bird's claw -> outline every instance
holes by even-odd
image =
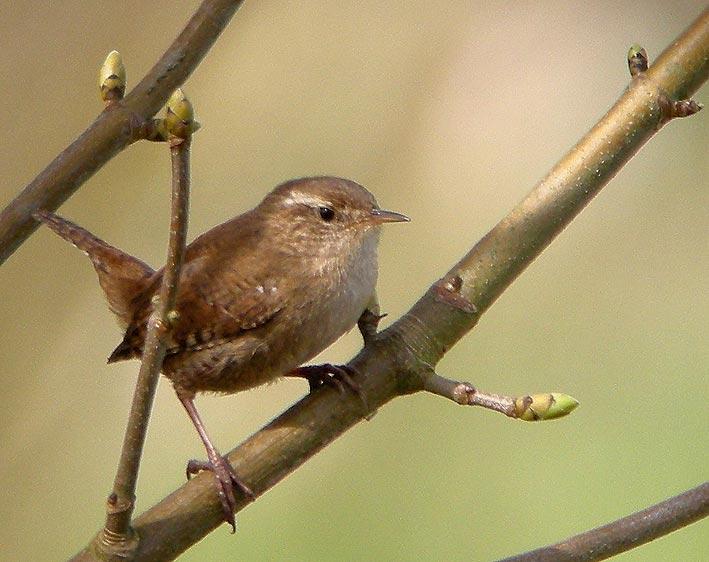
[[[366,346],[377,335],[379,323],[388,314],[379,314],[368,307],[361,315],[357,322],[357,325]],[[378,312],[378,305],[376,309]]]
[[[348,390],[354,393],[360,398],[366,409],[368,409],[367,401],[359,384],[355,381],[353,377],[359,374],[355,369],[347,365],[335,365],[329,364],[303,366],[296,369],[286,376],[305,378],[309,383],[311,392],[324,385],[329,385],[335,388],[343,394]]]
[[[311,392],[324,385],[328,385],[336,388],[339,392],[343,393],[348,389],[357,394],[361,394],[361,389],[358,383],[354,381],[353,376],[357,372],[350,367],[345,365],[340,366],[331,364],[323,364],[321,365],[310,365],[300,367],[289,373],[289,376],[298,377],[306,379],[309,383]]]
[[[251,501],[255,499],[254,492],[239,479],[230,463],[221,454],[207,461],[189,460],[186,469],[186,475],[188,479],[193,475],[198,473],[204,470],[208,470],[214,474],[218,487],[218,493],[225,521],[232,527],[232,533],[236,531],[236,526],[234,514],[236,507],[236,497],[235,490],[237,489]]]

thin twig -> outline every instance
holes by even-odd
[[[603,560],[651,541],[695,522],[709,515],[709,482],[703,484],[636,513],[555,544],[504,559],[497,562],[592,562]]]
[[[137,537],[133,534],[130,524],[134,506],[138,472],[154,397],[170,331],[175,320],[174,312],[181,268],[183,264],[187,233],[189,196],[189,161],[190,137],[183,139],[171,139],[170,146],[172,165],[172,207],[167,261],[164,271],[159,296],[149,320],[143,355],[113,490],[108,500],[107,517],[103,533],[97,539],[97,549],[104,555],[124,557],[137,547]]]
[[[471,383],[451,380],[432,372],[424,379],[424,390],[449,399],[459,404],[469,406],[477,406],[504,414],[509,417],[526,421],[542,421],[555,419],[568,415],[578,406],[579,402],[571,396],[559,393],[540,393],[516,397],[512,397],[483,391],[474,387]]]
[[[0,214],[0,265],[15,251],[38,226],[31,214],[40,209],[55,210],[108,161],[144,133],[144,123],[163,106],[172,92],[186,80],[218,38],[243,0],[204,0],[181,33],[151,70],[123,100],[113,103],[74,141],[55,158]]]

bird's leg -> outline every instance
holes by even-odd
[[[370,300],[370,302],[361,315],[357,322],[358,328],[363,338],[365,346],[368,344],[377,333],[379,323],[387,314],[380,314],[380,309],[376,292]]]
[[[208,470],[214,473],[218,485],[219,497],[221,503],[225,521],[231,525],[233,533],[235,531],[235,524],[234,511],[237,503],[233,489],[237,488],[251,500],[255,498],[250,488],[240,481],[231,465],[218,451],[211,442],[200,416],[194,404],[194,393],[182,389],[176,388],[177,395],[193,423],[206,449],[208,460],[204,461],[189,460],[186,470],[187,478],[203,470]]]
[[[356,370],[346,365],[323,364],[319,365],[302,366],[284,375],[288,377],[297,377],[306,379],[309,383],[311,392],[323,385],[333,386],[342,393],[348,389],[359,396],[367,409],[367,402],[360,386],[352,377],[358,374]],[[371,296],[370,301],[358,320],[357,324],[366,346],[377,333],[378,324],[387,314],[381,314],[376,293]]]

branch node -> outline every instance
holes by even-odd
[[[473,385],[469,383],[465,382],[461,382],[453,387],[452,397],[455,402],[461,405],[470,405],[472,397],[477,391]]]
[[[201,127],[200,123],[194,119],[194,112],[192,104],[185,96],[182,90],[178,88],[169,99],[165,117],[160,119],[137,120],[132,125],[132,141],[145,140],[153,142],[167,142],[171,146],[177,146],[181,144]]]
[[[658,128],[675,118],[693,115],[702,109],[703,105],[691,99],[675,100],[660,86],[656,86],[658,93],[658,104],[660,108],[660,119],[658,124]],[[644,48],[637,44],[635,44],[630,47],[627,58],[631,76],[635,79],[640,79],[649,80],[649,77],[645,74],[649,67],[647,54]]]
[[[660,109],[660,121],[659,125],[661,126],[673,119],[691,116],[701,110],[703,105],[691,99],[677,100],[673,100],[664,90],[660,90],[660,93],[658,101]]]
[[[432,371],[424,378],[424,390],[447,398],[461,405],[470,405],[477,391],[471,383],[451,380],[441,376]]]
[[[437,301],[449,305],[468,314],[475,314],[478,312],[476,306],[467,297],[462,294],[463,280],[458,274],[448,275],[435,283],[432,287],[433,298]]]
[[[167,142],[168,138],[168,133],[164,119],[149,119],[139,124],[135,129],[134,140],[147,140],[153,142]]]
[[[139,536],[131,526],[129,534],[120,533],[116,533],[106,528],[103,529],[94,548],[98,551],[100,559],[106,561],[125,562],[133,559],[139,545]]]

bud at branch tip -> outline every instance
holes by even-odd
[[[126,85],[126,73],[120,53],[114,50],[109,53],[99,71],[99,87],[102,100],[108,104],[122,99],[125,93]]]
[[[544,421],[559,418],[567,415],[573,411],[579,404],[577,400],[569,395],[558,393],[546,393],[544,394],[537,394],[520,397],[515,400],[515,410],[518,418],[525,421]]]
[[[168,133],[180,138],[186,138],[199,128],[199,124],[194,120],[194,110],[191,103],[184,93],[181,88],[176,89],[168,100],[165,121]]]

